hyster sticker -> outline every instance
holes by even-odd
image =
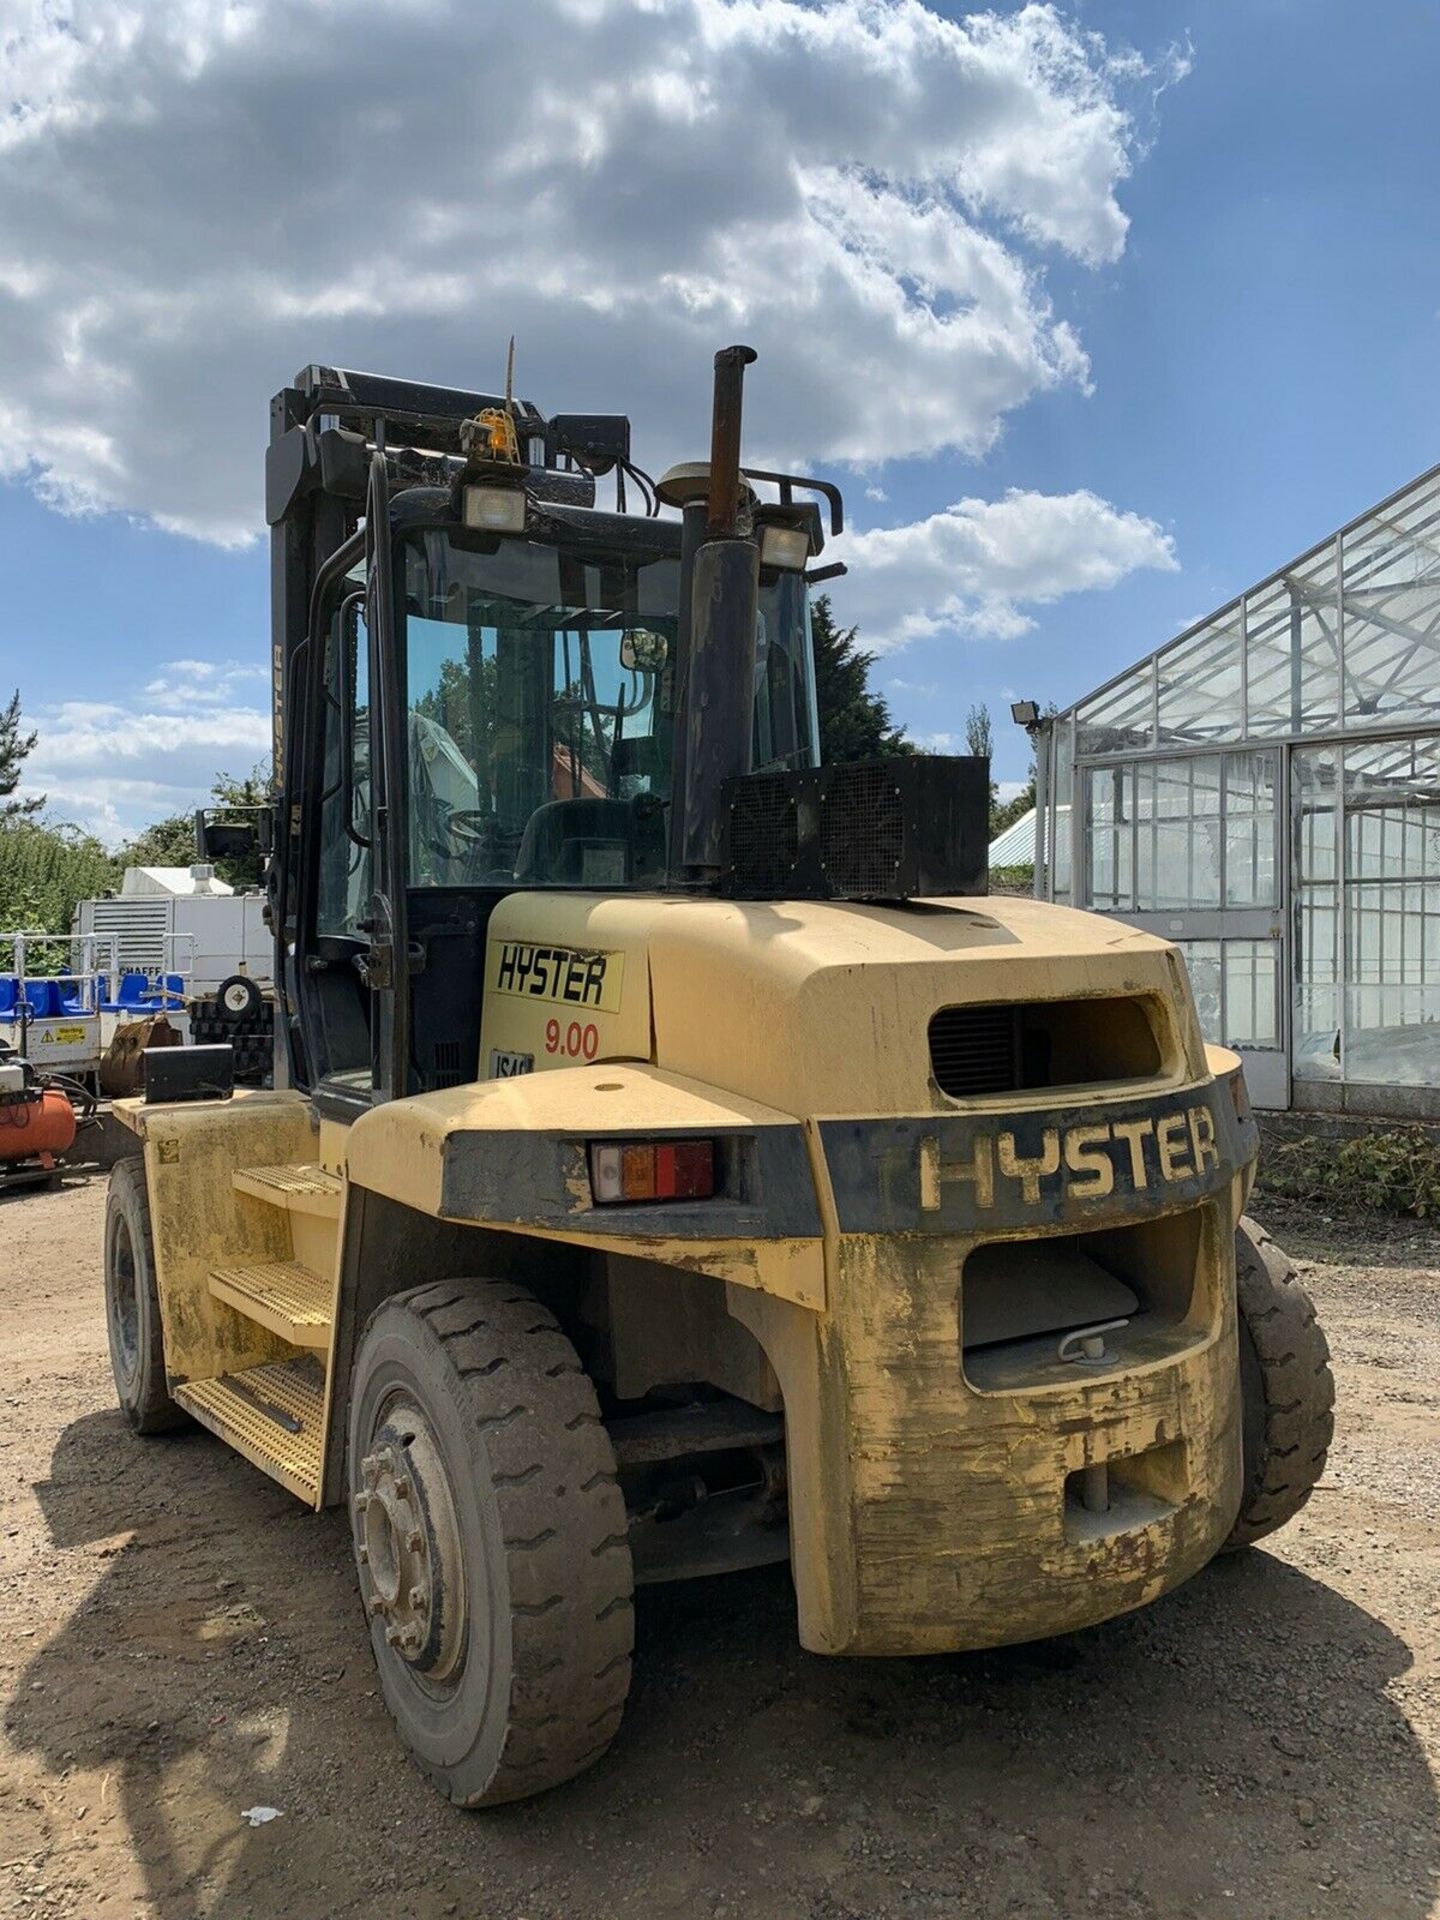
[[[563,946],[542,946],[503,940],[492,950],[490,991],[518,997],[553,1002],[582,1009],[616,1012],[620,1008],[624,955],[618,951],[587,950]]]

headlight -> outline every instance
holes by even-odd
[[[809,560],[811,551],[808,531],[804,528],[769,522],[763,529],[761,545],[761,561],[763,565],[794,571],[802,570]]]
[[[523,533],[526,524],[527,502],[524,490],[518,487],[481,484],[466,486],[463,490],[462,512],[464,525],[473,529],[505,533]]]

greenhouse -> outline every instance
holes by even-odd
[[[1425,1116],[1440,1114],[1440,467],[1425,475],[1038,729],[1037,889],[1044,896],[1101,911],[1176,941],[1185,953],[1205,1035],[1240,1050],[1257,1106]]]

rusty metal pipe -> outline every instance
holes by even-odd
[[[714,387],[708,509],[706,535],[710,539],[734,537],[741,532],[739,512],[741,483],[740,454],[744,368],[758,358],[752,347],[736,345],[717,351],[714,362]]]

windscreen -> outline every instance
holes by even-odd
[[[403,550],[412,886],[656,887],[664,883],[674,754],[679,564],[674,554],[603,555],[528,539],[477,539],[450,528],[408,534]],[[815,762],[814,680],[805,585],[797,574],[762,580],[757,645],[754,759],[756,767],[806,765]]]

